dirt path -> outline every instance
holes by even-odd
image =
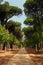
[[[7,64],[2,64],[5,65],[35,65],[31,59],[30,61],[30,58],[25,48],[21,48],[23,49],[20,49],[18,53],[14,56],[13,55],[13,59],[12,57]]]

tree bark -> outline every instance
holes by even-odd
[[[5,42],[3,45],[3,50],[5,50]]]
[[[13,44],[10,44],[10,48],[12,49],[13,48]]]

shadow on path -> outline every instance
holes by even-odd
[[[34,63],[30,58],[30,57],[27,52],[25,48],[21,48],[17,54],[11,58],[7,64],[6,63],[2,65],[36,65]]]

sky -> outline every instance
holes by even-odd
[[[26,0],[5,0],[3,1],[7,1],[11,4],[9,5],[16,6],[17,6],[23,10],[24,10],[23,4],[24,4]],[[21,22],[22,26],[22,28],[25,26],[24,23],[23,23],[26,18],[25,13],[24,15],[24,11],[23,14],[20,16],[14,16],[8,20],[12,20],[16,21]]]

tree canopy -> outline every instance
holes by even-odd
[[[11,21],[7,22],[6,27],[7,30],[8,28],[9,32],[12,32],[17,38],[18,39],[20,40],[22,37],[22,35],[21,24],[22,23],[18,22],[10,20]]]
[[[16,6],[12,6],[7,2],[3,3],[5,4],[0,4],[0,20],[2,25],[6,24],[7,20],[13,16],[16,15],[22,14],[22,10]]]
[[[27,16],[26,20],[24,21],[24,24],[28,25],[27,28],[24,28],[24,32],[26,36],[29,39],[30,38],[31,40],[33,40],[32,42],[36,42],[36,43],[39,43],[41,40],[42,39],[42,28],[43,28],[43,0],[26,0],[26,2],[24,3],[24,12],[25,12],[25,14]],[[32,29],[33,28],[33,29]],[[40,40],[40,41],[39,41]],[[30,41],[31,42],[31,41]]]
[[[0,43],[4,43],[8,41],[9,39],[9,33],[4,27],[0,25]]]
[[[26,0],[26,2],[24,4],[24,11],[27,16],[32,17],[30,16],[34,17],[34,18],[37,23],[37,24],[41,26],[43,23],[43,0]]]

